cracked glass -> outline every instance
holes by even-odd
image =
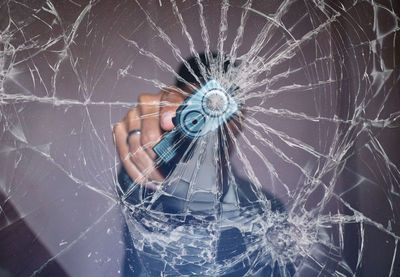
[[[400,46],[400,4],[397,0],[283,1],[130,0],[122,1],[26,1],[0,0],[0,276],[372,276],[400,276],[399,240],[400,236],[400,152],[397,147],[400,137]],[[217,90],[205,90],[206,100],[198,102],[200,114],[190,120],[189,132],[206,121],[219,126],[206,134],[190,139],[174,137],[173,144],[179,153],[165,170],[168,177],[156,192],[138,185],[123,170],[113,139],[113,126],[137,105],[139,94],[155,94],[179,81],[194,89],[201,89],[180,76],[177,71],[183,63],[205,89],[207,80],[215,81]],[[197,60],[198,72],[186,61],[190,56]],[[160,168],[167,167],[160,154],[157,161]]]

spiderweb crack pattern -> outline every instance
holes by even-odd
[[[1,177],[0,242],[11,250],[10,232],[24,220],[50,254],[19,273],[0,259],[0,270],[13,275],[42,276],[53,262],[59,262],[70,276],[99,275],[118,276],[127,272],[122,267],[127,262],[134,272],[137,263],[127,261],[126,253],[135,249],[142,264],[142,274],[163,271],[164,276],[188,275],[217,276],[236,271],[245,276],[255,276],[274,270],[284,276],[291,276],[295,272],[300,276],[396,276],[400,270],[399,240],[400,236],[400,156],[396,146],[400,133],[399,15],[400,5],[396,0],[335,1],[303,0],[262,1],[202,0],[118,1],[20,1],[2,0],[0,4],[0,151]],[[113,143],[112,126],[136,105],[137,96],[142,92],[156,93],[176,80],[186,83],[175,70],[183,63],[194,73],[185,58],[192,56],[199,60],[203,51],[210,60],[210,68],[200,63],[200,77],[216,79],[226,90],[233,85],[240,87],[234,97],[242,106],[232,128],[224,128],[215,146],[226,151],[215,153],[216,186],[220,197],[211,214],[204,216],[187,211],[179,215],[168,213],[160,202],[167,194],[164,189],[154,193],[134,185],[126,189],[117,177],[121,165]],[[175,172],[174,179],[188,174],[182,162],[180,171]],[[193,188],[198,177],[193,177],[189,187]],[[199,162],[192,176],[201,171]],[[10,213],[9,205],[15,207],[16,213]],[[227,60],[231,64],[224,70]],[[131,238],[133,246],[126,244]]]

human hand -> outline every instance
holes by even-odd
[[[116,148],[123,166],[130,177],[136,183],[142,185],[150,189],[156,190],[159,184],[163,182],[165,177],[157,167],[156,162],[156,155],[152,149],[159,141],[164,131],[171,131],[174,127],[172,120],[177,109],[183,101],[189,90],[189,89],[182,90],[176,87],[172,86],[164,89],[158,94],[141,94],[138,99],[138,105],[129,111],[123,120],[115,124],[113,131]]]

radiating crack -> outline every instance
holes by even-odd
[[[399,62],[400,7],[397,1],[251,1],[161,0],[154,3],[139,0],[114,3],[106,1],[88,1],[84,4],[71,1],[41,1],[34,3],[4,0],[0,5],[0,142],[0,158],[4,171],[0,181],[0,188],[8,201],[21,209],[20,219],[24,220],[54,201],[46,192],[42,203],[30,203],[29,172],[31,159],[39,169],[52,168],[52,172],[42,173],[49,179],[59,176],[71,186],[70,192],[77,194],[84,188],[103,199],[105,208],[97,220],[88,223],[72,240],[67,230],[62,230],[58,247],[47,242],[53,256],[30,274],[39,276],[51,261],[59,259],[81,243],[99,223],[105,223],[115,204],[119,203],[138,257],[136,262],[127,262],[131,268],[140,269],[143,276],[176,276],[183,275],[220,276],[282,276],[359,276],[396,276],[400,269],[399,244],[400,176],[399,153],[392,145],[399,137],[400,110],[398,89],[400,85]],[[136,106],[139,93],[156,92],[177,80],[195,90],[195,85],[178,75],[179,64],[185,65],[198,83],[213,79],[241,106],[228,126],[223,126],[215,136],[197,139],[188,144],[183,137],[174,143],[186,145],[180,160],[159,191],[153,192],[134,184],[126,175],[123,184],[117,176],[121,164],[112,144],[111,126],[123,118],[129,108]],[[219,92],[207,100],[208,107],[215,113],[224,111],[224,99]],[[179,195],[173,184],[188,182],[187,192]],[[190,203],[203,201],[211,204],[207,212]],[[0,227],[0,232],[19,221],[11,220]],[[187,56],[196,58],[198,69],[189,64]],[[27,196],[18,196],[19,188],[27,191]],[[378,252],[382,253],[375,263],[371,257]],[[217,198],[204,200],[208,192]],[[203,53],[208,63],[201,60]],[[2,206],[0,214],[6,213]]]

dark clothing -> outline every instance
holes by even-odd
[[[220,232],[219,236],[216,257],[216,262],[221,262],[229,260],[230,256],[235,256],[245,252],[246,248],[244,239],[240,230],[236,228],[231,228]],[[123,276],[149,276],[144,272],[146,271],[143,267],[143,262],[139,257],[134,245],[127,225],[125,223],[124,230],[124,239],[126,248],[124,261]],[[121,195],[125,196],[127,202],[134,205],[140,204],[142,200],[151,197],[153,192],[143,188],[134,184],[123,168],[118,176],[118,180],[121,187]],[[244,179],[235,177],[239,189],[241,190],[240,195],[242,195],[241,204],[245,205],[251,205],[259,200],[253,189],[253,185]],[[244,276],[251,265],[245,262],[237,264],[226,274],[221,276]],[[268,193],[264,193],[266,197],[270,202],[272,212],[285,213],[284,205],[277,199],[273,197]],[[276,262],[272,268],[269,264],[256,276],[269,276],[274,277],[281,276],[279,267]],[[288,265],[285,270],[288,277],[294,275],[294,265]],[[129,197],[125,194],[129,190]]]

